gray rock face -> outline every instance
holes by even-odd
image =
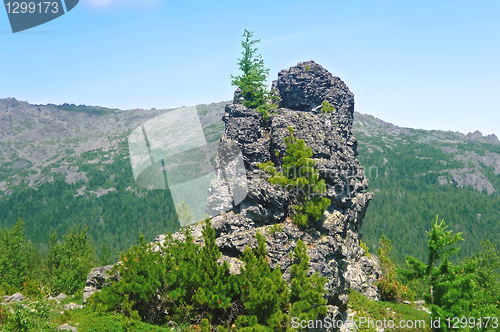
[[[231,211],[212,218],[212,225],[216,234],[216,242],[222,254],[221,260],[229,262],[231,273],[238,273],[242,262],[238,259],[246,246],[256,247],[255,235],[257,231],[265,236],[270,264],[274,267],[279,266],[286,280],[290,281],[291,255],[299,237],[307,244],[310,258],[310,272],[318,272],[328,280],[326,287],[329,314],[346,316],[349,288],[353,287],[372,299],[378,299],[377,290],[373,283],[381,273],[376,260],[368,261],[359,245],[359,233],[366,210],[373,194],[367,191],[368,184],[361,166],[356,158],[357,141],[350,132],[355,98],[344,83],[313,62],[299,64],[280,73],[278,80],[273,83],[281,98],[280,108],[270,115],[268,123],[264,123],[262,116],[254,110],[237,103],[227,105],[223,119],[226,128],[220,142],[230,146],[235,143],[241,152],[245,165],[248,194],[241,203],[235,205],[230,196],[216,189],[224,179],[213,180],[207,207],[212,211],[224,211],[229,207]],[[257,164],[272,161],[280,171],[286,149],[284,138],[290,135],[288,127],[293,127],[295,136],[304,140],[307,146],[311,148],[319,175],[327,183],[327,191],[323,196],[331,199],[331,204],[322,218],[303,229],[296,226],[291,219],[294,193],[268,182],[269,175],[258,168]],[[98,288],[109,279],[104,280],[104,271],[94,269],[87,279],[86,295]],[[325,114],[315,109],[325,100],[336,107],[337,112]],[[196,242],[202,244],[201,226],[189,226]],[[162,244],[165,239],[165,235],[159,235],[152,244]],[[182,232],[174,234],[174,238],[184,240]],[[161,250],[159,245],[152,250]]]
[[[108,271],[112,269],[113,265],[106,265],[108,266],[94,268],[87,277],[86,284],[84,289],[83,300],[84,304],[89,296],[90,297],[95,291],[98,291],[104,287],[110,284],[114,281],[118,281],[120,278],[118,274],[110,275],[109,276]]]
[[[246,246],[255,247],[255,232],[265,235],[270,263],[274,267],[279,265],[286,280],[290,281],[290,268],[292,263],[289,256],[299,238],[307,243],[311,272],[316,271],[327,278],[327,299],[332,312],[344,313],[347,306],[349,288],[353,287],[372,299],[378,299],[377,288],[372,284],[381,274],[377,259],[368,261],[359,245],[358,235],[367,206],[373,194],[365,191],[369,188],[364,173],[356,157],[357,142],[350,130],[353,121],[354,99],[353,95],[342,81],[314,62],[306,62],[282,71],[273,85],[281,97],[280,108],[269,116],[269,122],[265,124],[260,114],[239,104],[228,104],[223,119],[226,125],[224,134],[220,140],[224,143],[236,143],[242,152],[247,174],[248,194],[244,201],[232,207],[232,212],[212,218],[212,225],[216,232],[216,241],[223,255],[222,259],[229,262],[233,271],[238,272],[238,258]],[[312,150],[320,178],[325,180],[327,187],[326,197],[333,201],[322,219],[304,229],[299,229],[291,220],[293,194],[268,182],[268,175],[258,168],[256,164],[272,161],[279,171],[282,164],[282,156],[286,155],[285,137],[290,135],[288,127],[293,127],[295,136],[303,140]],[[214,205],[231,205],[231,200],[212,189],[209,201]],[[335,113],[320,113],[318,107],[326,100],[337,109]],[[193,234],[200,232],[193,226]]]
[[[351,288],[359,292],[372,300],[379,300],[380,297],[374,284],[383,275],[378,258],[374,254],[369,257],[363,256],[352,264],[348,266],[347,279],[350,280],[350,284]]]
[[[353,123],[354,101],[354,96],[343,81],[339,77],[335,77],[329,72],[321,66],[313,61],[304,62],[278,73],[278,79],[272,83],[272,87],[278,91],[281,98],[280,106],[288,109],[300,111],[311,111],[316,109],[325,101],[336,108],[335,122],[339,124],[345,133],[350,132]]]

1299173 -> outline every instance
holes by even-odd
[[[36,2],[38,3],[32,2],[7,2],[5,4],[8,14],[24,14],[28,13],[32,14],[36,13],[38,14],[51,13],[55,14],[59,12],[60,8],[58,2]]]

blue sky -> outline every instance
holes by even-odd
[[[0,11],[0,98],[13,97],[33,103],[71,103],[123,108],[168,108],[229,100],[233,92],[229,76],[239,72],[236,63],[241,51],[240,40],[244,29],[252,30],[262,41],[258,48],[271,72],[268,84],[277,77],[277,72],[301,61],[314,60],[345,81],[355,96],[357,111],[370,114],[398,125],[416,128],[452,130],[466,133],[477,129],[486,134],[494,133],[500,137],[500,1],[307,1],[251,1],[81,0],[80,4],[64,16],[28,31],[12,35],[5,10]]]

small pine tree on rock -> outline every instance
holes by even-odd
[[[257,328],[258,325],[266,326],[275,331],[285,330],[288,323],[288,318],[285,312],[287,312],[290,294],[288,286],[283,278],[279,266],[272,270],[269,264],[266,254],[265,238],[259,233],[256,234],[257,246],[255,250],[246,247],[241,258],[245,264],[241,269],[241,273],[239,277],[239,285],[241,293],[241,299],[249,315],[240,316],[236,321],[236,325],[241,328],[248,327]]]
[[[318,319],[319,316],[325,316],[327,313],[327,302],[324,296],[326,294],[325,285],[328,279],[321,277],[317,271],[308,277],[309,265],[309,258],[306,245],[300,238],[295,246],[293,257],[294,263],[291,269],[291,294],[290,301],[292,305],[290,312],[290,317],[298,317],[299,321],[306,320],[306,321]]]
[[[272,175],[269,179],[270,183],[281,186],[288,190],[292,195],[294,203],[293,206],[295,213],[293,219],[296,224],[301,227],[306,227],[309,220],[317,220],[321,218],[325,210],[331,203],[329,198],[318,196],[324,193],[326,185],[324,180],[319,180],[319,172],[313,168],[316,162],[310,158],[313,156],[312,149],[307,147],[304,140],[295,137],[293,128],[289,127],[290,136],[285,138],[285,143],[287,148],[286,154],[283,158],[282,172],[277,172],[272,162],[262,163],[258,164],[259,168]]]

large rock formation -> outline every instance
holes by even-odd
[[[357,159],[357,142],[350,132],[353,122],[354,96],[342,80],[333,76],[321,66],[311,61],[302,63],[281,72],[273,85],[281,99],[280,108],[273,112],[266,123],[261,114],[240,104],[238,100],[226,106],[224,118],[225,132],[221,139],[224,152],[219,154],[219,164],[231,153],[231,146],[238,147],[233,151],[241,151],[246,171],[247,197],[240,203],[234,206],[231,194],[219,189],[226,187],[222,178],[214,180],[207,206],[212,215],[220,214],[211,220],[216,233],[216,241],[222,253],[222,259],[230,263],[232,273],[239,273],[239,257],[246,246],[255,247],[255,235],[258,231],[266,237],[270,264],[274,267],[279,265],[285,279],[289,281],[292,262],[290,256],[299,238],[307,244],[311,271],[317,271],[328,279],[327,296],[330,316],[343,315],[347,310],[348,292],[350,285],[372,299],[378,299],[377,291],[373,283],[381,274],[376,260],[368,260],[359,244],[359,233],[368,204],[374,194],[367,192],[368,184],[362,168]],[[325,180],[328,189],[323,197],[328,197],[332,202],[322,218],[305,229],[298,228],[292,221],[291,194],[280,187],[269,183],[267,174],[258,168],[257,164],[273,161],[279,170],[282,163],[282,156],[286,155],[285,137],[290,135],[288,127],[293,127],[295,136],[303,140],[312,150],[320,178]],[[320,107],[324,100],[335,107],[336,113],[322,113]],[[201,226],[191,226],[192,233],[196,241],[201,242]],[[154,242],[159,243],[164,241],[165,235],[159,235]],[[173,237],[183,239],[182,233],[176,233]]]
[[[373,283],[381,274],[378,265],[367,262],[359,245],[358,236],[368,204],[373,195],[367,191],[368,185],[361,166],[356,159],[357,151],[356,139],[351,134],[355,98],[343,81],[333,76],[321,66],[311,61],[299,64],[281,72],[273,85],[281,99],[280,108],[271,114],[266,124],[260,114],[237,103],[227,105],[224,120],[226,127],[221,142],[228,144],[236,144],[242,152],[247,172],[248,194],[244,201],[233,207],[231,212],[214,217],[211,222],[216,231],[217,241],[224,259],[234,263],[247,245],[255,246],[254,236],[257,231],[266,235],[269,259],[274,267],[279,264],[285,278],[289,281],[291,264],[290,255],[299,237],[308,244],[308,252],[311,258],[311,271],[318,271],[329,280],[327,298],[332,312],[345,313],[351,277],[354,287],[375,300],[379,297]],[[294,128],[295,136],[305,141],[306,145],[312,149],[314,159],[321,178],[326,181],[327,189],[325,196],[331,199],[332,203],[321,219],[306,229],[301,229],[294,225],[289,217],[291,212],[291,196],[280,187],[271,185],[267,180],[268,176],[256,164],[273,161],[278,168],[282,163],[282,156],[286,155],[285,137],[289,136],[288,126]],[[213,206],[225,207],[231,204],[230,195],[221,195],[215,188],[209,200]],[[336,113],[320,113],[320,106],[324,100],[335,107]],[[281,224],[281,232],[271,227],[277,223]],[[213,183],[214,188],[223,187],[217,183]]]

